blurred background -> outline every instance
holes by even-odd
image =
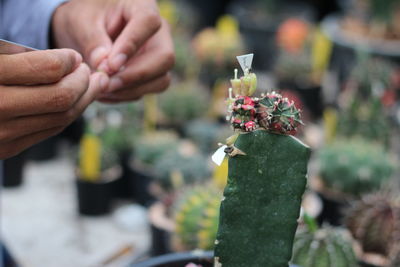
[[[302,205],[306,223],[300,222],[300,232],[297,237],[293,262],[304,267],[316,266],[313,260],[302,261],[302,256],[333,263],[324,266],[337,267],[335,260],[354,267],[349,255],[354,253],[360,266],[400,267],[400,177],[399,173],[400,139],[400,0],[394,0],[230,0],[159,0],[161,15],[169,21],[175,42],[176,60],[171,88],[161,95],[147,95],[140,101],[118,105],[92,104],[82,117],[58,136],[51,138],[4,162],[3,170],[5,177],[1,194],[1,238],[15,259],[23,266],[129,266],[138,261],[167,253],[189,251],[197,249],[212,250],[218,223],[219,204],[227,177],[227,158],[220,167],[211,162],[211,156],[233,131],[226,121],[227,109],[225,101],[234,68],[240,68],[236,60],[237,55],[254,53],[253,70],[258,78],[258,95],[274,90],[293,100],[302,111],[304,124],[297,136],[312,148],[312,158],[309,165],[308,186]],[[318,244],[318,254],[310,243]]]

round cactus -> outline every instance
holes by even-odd
[[[329,227],[324,227],[314,232],[306,231],[299,232],[296,236],[293,252],[292,263],[304,267],[353,267],[357,266],[356,258],[352,246],[351,239],[347,232],[341,229],[337,229]]]
[[[203,181],[210,176],[210,171],[207,160],[203,155],[196,153],[189,155],[185,155],[178,151],[174,151],[165,154],[154,164],[155,177],[162,187],[167,191],[172,189],[177,188],[183,185],[191,185],[199,183]]]
[[[176,151],[178,144],[178,138],[176,134],[172,132],[166,131],[156,131],[158,132],[147,133],[138,138],[138,139],[135,143],[135,154],[139,160],[143,163],[148,164],[153,164],[166,153],[168,153],[172,151]]]
[[[360,139],[352,139],[346,140],[342,139],[335,142],[321,149],[318,155],[320,168],[320,176],[325,186],[332,191],[344,193],[354,196],[358,196],[364,193],[375,191],[385,182],[389,180],[394,170],[394,166],[388,153],[384,150],[382,146]]]
[[[346,225],[355,239],[359,241],[362,247],[364,252],[370,252],[380,254],[385,256],[389,256],[391,249],[396,243],[396,238],[400,239],[400,198],[391,194],[378,192],[378,193],[366,196],[361,200],[355,203],[348,211],[346,221]]]
[[[208,96],[207,90],[199,84],[195,82],[190,81],[188,82],[180,83],[160,96],[160,108],[165,118],[165,122],[164,123],[177,126],[183,126],[187,122],[193,119],[200,117],[207,112],[207,108]]]
[[[210,186],[198,186],[193,188],[183,195],[175,211],[176,231],[175,229],[176,238],[180,245],[185,249],[201,249],[208,250],[213,248],[218,226],[219,210],[220,202],[222,194]]]

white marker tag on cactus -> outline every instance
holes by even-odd
[[[251,54],[241,55],[242,56],[237,56],[237,59],[244,73],[246,72],[246,69],[250,70],[251,68],[254,54],[252,52]]]
[[[224,145],[217,149],[217,150],[211,157],[213,162],[219,166],[221,165],[223,161],[226,154],[224,150],[228,147],[225,145]]]

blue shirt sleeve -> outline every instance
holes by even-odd
[[[68,0],[0,0],[0,38],[19,43],[39,49],[45,49],[49,47],[49,36],[51,21],[53,13],[58,6]]]

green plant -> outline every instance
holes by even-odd
[[[239,92],[239,87],[242,94],[236,94],[234,99],[230,98],[231,123],[238,133],[237,138],[229,138],[227,150],[229,157],[228,181],[221,204],[219,225],[215,249],[215,260],[218,266],[257,266],[280,267],[287,266],[292,254],[292,248],[299,215],[302,196],[304,192],[306,183],[307,165],[311,150],[297,139],[287,134],[294,133],[299,123],[299,115],[292,102],[275,93],[268,94],[261,99],[250,96],[256,83],[256,77],[246,71],[245,76],[239,80],[235,78],[232,82],[234,92]],[[258,109],[258,104],[264,108]],[[258,124],[262,119],[263,123]]]
[[[222,194],[214,188],[208,185],[202,185],[188,189],[178,201],[178,204],[174,211],[176,224],[175,235],[180,245],[187,250],[200,249],[209,250],[213,248],[217,230],[218,224],[220,200],[221,200]]]
[[[303,230],[298,232],[296,235],[293,251],[292,263],[304,267],[353,267],[358,266],[352,246],[352,242],[348,232],[344,231],[345,230],[324,226],[316,231]]]
[[[210,175],[210,170],[208,166],[208,162],[206,158],[200,154],[183,155],[180,151],[173,151],[164,154],[154,165],[155,177],[164,189],[169,190],[179,187],[183,185],[187,185],[199,183],[205,181]]]
[[[194,82],[184,82],[173,87],[165,93],[161,95],[160,104],[160,108],[165,118],[167,124],[178,125],[183,125],[187,122],[195,118],[199,117],[207,112],[207,108],[208,98],[206,90],[198,84]]]
[[[318,159],[320,167],[320,176],[326,187],[334,191],[348,194],[354,196],[359,196],[364,193],[378,190],[383,183],[389,180],[395,168],[388,153],[384,149],[381,145],[372,143],[368,141],[359,138],[357,139],[347,139],[337,140],[333,143],[325,146],[318,153]]]
[[[154,164],[167,153],[172,151],[176,151],[178,144],[178,138],[176,134],[172,132],[166,131],[158,131],[156,132],[152,132],[146,133],[139,137],[135,143],[134,152],[135,150],[135,155],[142,163],[149,164]]]
[[[359,54],[357,63],[349,78],[346,89],[342,95],[340,103],[341,109],[339,116],[338,134],[342,136],[362,136],[367,139],[378,140],[385,145],[389,145],[390,130],[390,123],[385,111],[385,97],[391,89],[392,77],[395,69],[393,65],[383,60],[373,59],[363,54]],[[388,100],[390,102],[396,100]]]
[[[392,248],[400,238],[400,197],[396,194],[384,192],[379,192],[364,197],[359,201],[355,202],[352,207],[348,210],[346,218],[346,225],[355,239],[359,241],[364,252],[368,252],[377,253],[388,257]]]
[[[202,119],[198,120],[189,121],[185,128],[185,132],[187,136],[197,144],[204,153],[209,153],[217,148],[218,148],[218,142],[220,142],[227,131],[230,127],[225,127],[215,122],[207,120]]]

